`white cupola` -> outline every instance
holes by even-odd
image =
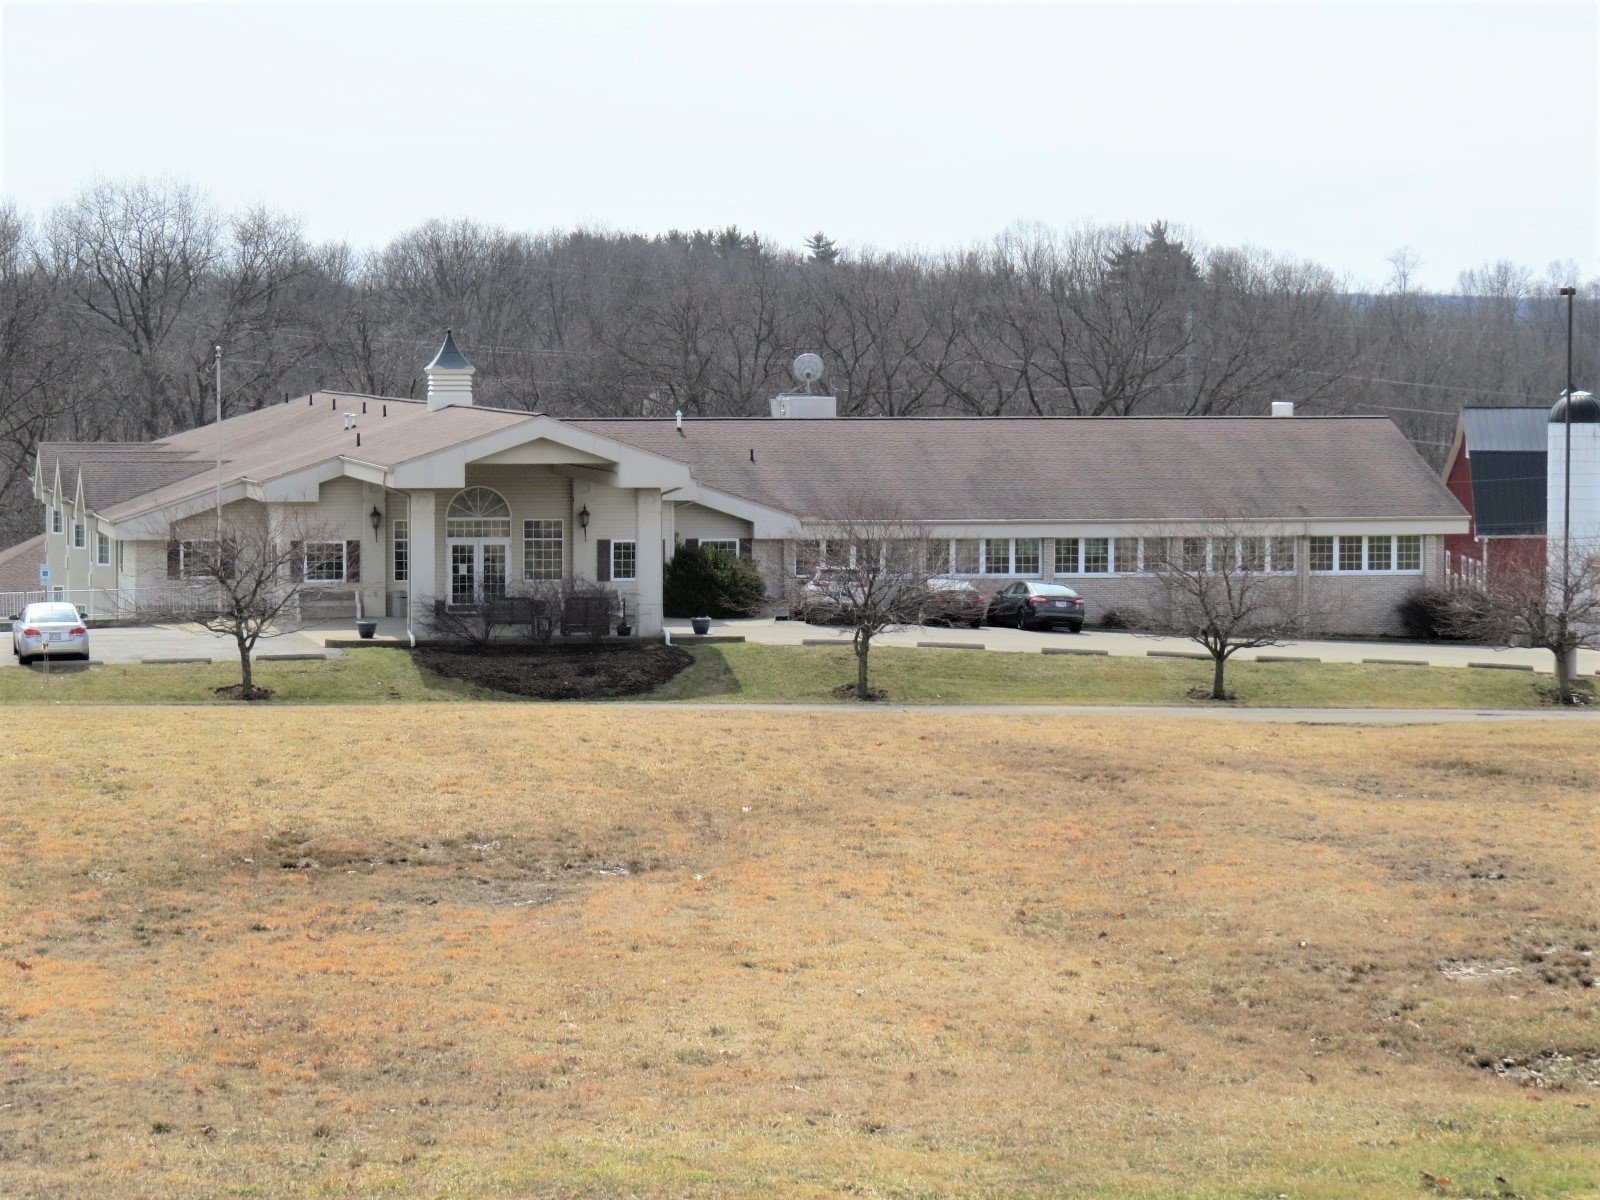
[[[428,378],[427,407],[431,412],[451,406],[470,406],[474,403],[472,378],[476,369],[461,353],[454,342],[451,330],[447,330],[446,337],[437,354],[424,370]]]

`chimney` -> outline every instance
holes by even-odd
[[[475,368],[461,353],[454,342],[452,332],[448,329],[444,342],[433,360],[424,369],[428,379],[427,406],[431,412],[452,406],[469,406],[473,405],[472,380]]]
[[[1295,413],[1294,401],[1272,401],[1269,414],[1273,417],[1293,417]]]

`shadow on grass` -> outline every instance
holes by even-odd
[[[734,696],[743,692],[743,686],[720,645],[694,647],[691,651],[695,661],[668,683],[647,698],[681,700]]]

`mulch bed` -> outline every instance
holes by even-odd
[[[856,683],[846,683],[832,689],[831,694],[838,699],[847,700],[859,700]],[[888,700],[888,694],[885,689],[869,686],[865,700],[869,702]]]
[[[273,689],[262,687],[258,685],[254,686],[247,691],[242,683],[219,687],[213,690],[220,699],[259,702],[269,700],[275,693]]]
[[[600,645],[566,646],[541,649],[522,647],[493,647],[486,649],[418,648],[415,661],[426,670],[490,690],[540,700],[583,700],[645,695],[666,683],[694,661],[690,653],[678,647],[663,645]]]

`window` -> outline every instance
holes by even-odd
[[[1239,539],[1239,564],[1245,572],[1264,572],[1267,568],[1267,539],[1256,536],[1246,536]]]
[[[1389,536],[1368,536],[1367,541],[1367,552],[1366,569],[1370,571],[1393,571],[1393,538]]]
[[[1110,540],[1106,538],[1087,538],[1082,540],[1083,553],[1082,570],[1085,574],[1108,573],[1111,568],[1111,557]]]
[[[976,575],[981,573],[981,542],[977,539],[954,539],[952,543],[951,560],[951,572],[960,575]]]
[[[983,539],[983,560],[981,573],[992,576],[1001,575],[1038,575],[1040,571],[1041,538],[1022,539]]]
[[[564,563],[564,522],[559,519],[524,520],[524,581],[562,579]]]
[[[51,529],[53,533],[60,534],[64,532],[64,519],[62,511],[58,508],[52,507],[50,511]]]
[[[1422,568],[1422,539],[1420,535],[1340,535],[1336,537],[1314,537],[1307,540],[1311,569],[1315,571],[1362,572],[1417,572]]]
[[[74,522],[73,527],[73,546],[76,548],[85,548],[86,544],[86,528],[82,522]]]
[[[1315,536],[1307,538],[1309,569],[1314,572],[1330,572],[1335,569],[1334,550],[1334,538],[1327,536]]]
[[[1033,538],[1031,539],[1015,539],[1013,543],[1013,573],[1023,575],[1036,575],[1040,574],[1041,558],[1041,539]]]
[[[179,566],[181,578],[189,578],[208,576],[218,566],[215,540],[184,540],[179,543]]]
[[[712,549],[722,551],[737,557],[739,548],[738,539],[701,539],[699,544],[702,549]]]
[[[308,582],[341,582],[346,578],[345,543],[341,541],[326,542],[306,542],[304,548],[304,580]]]
[[[1167,562],[1170,552],[1169,539],[1162,537],[1142,539],[1141,549],[1142,553],[1142,570],[1146,573],[1157,573]]]
[[[1270,539],[1270,567],[1273,571],[1284,572],[1293,572],[1296,566],[1295,537],[1277,536]]]
[[[1139,566],[1138,538],[1116,538],[1113,543],[1113,559],[1111,569],[1118,573],[1131,573],[1137,571]]]
[[[1422,539],[1420,535],[1400,535],[1395,538],[1395,569],[1399,571],[1420,571],[1422,567]]]
[[[409,578],[409,519],[391,519],[392,557],[393,564],[392,577],[395,582],[407,582]]]
[[[1010,574],[1010,539],[984,539],[984,559],[983,572],[990,575],[1001,575]]]
[[[1342,572],[1359,571],[1363,570],[1363,538],[1359,536],[1339,536],[1337,540],[1338,546],[1338,560],[1336,569]]]
[[[1208,539],[1202,538],[1184,537],[1182,541],[1182,569],[1193,572],[1206,571],[1207,565]]]
[[[611,549],[611,575],[613,580],[634,580],[636,576],[637,554],[635,541],[613,541]]]
[[[101,565],[109,565],[111,561],[111,544],[109,535],[103,532],[96,532],[96,564]]]
[[[54,586],[52,590],[53,599],[57,601],[65,601],[66,591],[63,586]]]
[[[506,501],[494,490],[483,487],[469,487],[454,497],[447,511],[446,534],[447,538],[509,538],[511,534],[511,513]]]
[[[1055,574],[1078,574],[1081,568],[1081,540],[1077,538],[1056,538],[1055,543]]]
[[[797,577],[811,578],[824,564],[824,543],[819,540],[803,540],[796,543],[796,560],[795,573]]]

